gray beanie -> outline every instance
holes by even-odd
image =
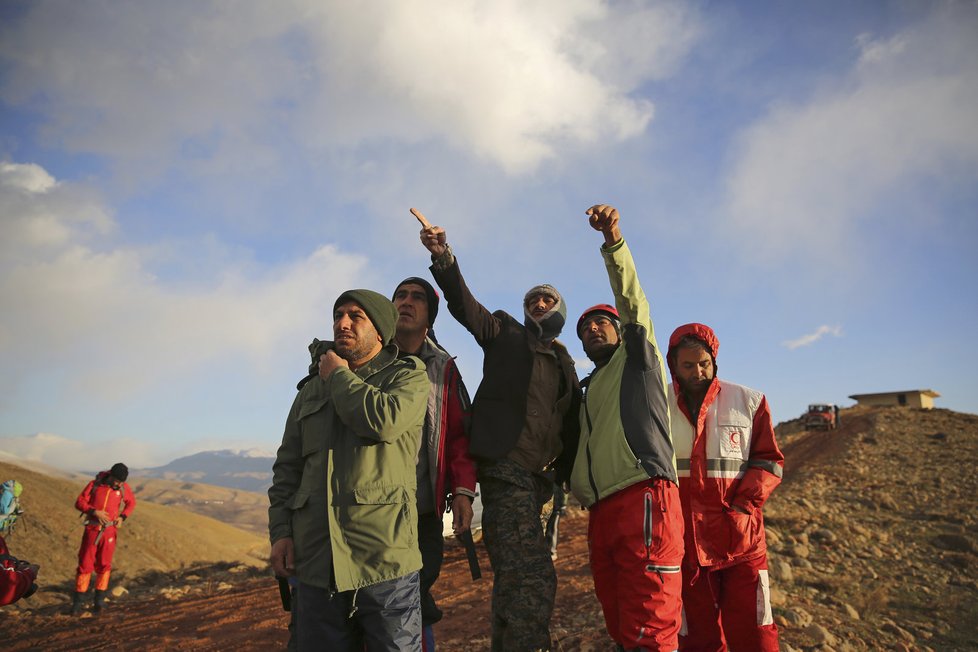
[[[392,302],[383,295],[374,291],[366,289],[354,289],[343,292],[337,299],[333,307],[334,312],[341,304],[352,301],[361,306],[371,321],[385,346],[389,344],[394,336],[398,314]]]

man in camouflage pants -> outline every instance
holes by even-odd
[[[432,256],[431,272],[445,295],[451,314],[471,333],[484,351],[483,378],[473,401],[470,454],[478,461],[478,477],[482,492],[484,537],[494,574],[492,609],[492,651],[550,650],[549,623],[556,595],[556,576],[540,520],[543,505],[551,498],[555,473],[558,482],[568,478],[579,432],[578,417],[581,393],[573,362],[565,347],[555,339],[564,325],[567,310],[559,293],[550,285],[538,285],[525,294],[523,323],[503,311],[489,312],[468,290],[442,228],[424,223],[420,239]]]

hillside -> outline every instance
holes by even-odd
[[[120,528],[119,543],[115,554],[113,576],[117,584],[150,572],[170,571],[196,563],[236,560],[254,565],[263,564],[267,551],[267,542],[264,538],[207,517],[144,500],[137,489],[137,507],[132,517]],[[73,580],[77,563],[77,550],[82,534],[82,527],[78,512],[73,507],[75,499],[89,478],[71,479],[41,474],[23,467],[0,461],[0,479],[16,478],[25,486],[21,501],[25,512],[7,543],[14,555],[41,565],[41,591],[28,602],[17,603],[23,607],[43,605],[56,598],[45,594],[61,585]]]
[[[842,412],[842,427],[837,432],[800,433],[784,427],[779,434],[787,461],[784,483],[765,509],[771,548],[772,582],[779,594],[777,618],[794,647],[823,645],[840,650],[972,650],[978,648],[978,479],[969,463],[978,457],[978,416],[941,409],[851,408]]]
[[[899,408],[845,409],[840,431],[805,433],[795,421],[779,425],[779,437],[786,456],[785,481],[766,506],[775,616],[781,630],[783,651],[933,650],[978,650],[978,479],[966,463],[978,458],[978,415]],[[282,647],[289,615],[282,611],[273,579],[217,567],[158,576],[156,585],[113,605],[112,618],[86,619],[84,628],[52,607],[40,607],[15,619],[1,620],[10,650],[148,649],[255,650]],[[558,593],[552,628],[557,650],[589,652],[610,649],[587,564],[586,512],[573,508],[563,523],[557,562]],[[491,571],[484,548],[479,546],[483,580],[471,581],[463,549],[449,542],[442,574],[435,591],[446,618],[435,627],[440,652],[488,650]],[[108,635],[126,640],[114,646],[105,644]],[[200,588],[201,578],[213,580]]]
[[[172,507],[208,517],[250,532],[264,539],[268,533],[268,498],[266,493],[250,491],[194,482],[149,478],[141,476],[134,477],[131,473],[129,482],[138,499]]]

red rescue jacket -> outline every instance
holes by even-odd
[[[0,536],[0,605],[6,605],[18,601],[30,588],[36,579],[36,572],[31,568],[23,568],[18,571],[16,559],[10,556],[5,540]]]
[[[123,482],[120,489],[114,489],[106,482],[111,472],[102,470],[85,488],[78,497],[74,507],[88,516],[94,516],[94,511],[98,510],[107,512],[109,519],[115,521],[128,518],[134,509],[136,503],[134,495],[127,483]],[[88,524],[98,525],[97,519],[91,519]]]
[[[782,479],[784,458],[777,444],[767,401],[763,394],[752,389],[714,378],[700,408],[695,427],[676,378],[673,349],[684,335],[692,335],[706,342],[715,360],[719,344],[713,330],[701,324],[688,324],[677,329],[670,338],[668,360],[673,379],[670,389],[670,415],[685,525],[685,544],[687,560],[703,567],[722,568],[764,555],[766,551],[762,506]]]

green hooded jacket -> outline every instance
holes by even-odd
[[[397,346],[388,343],[376,357],[355,372],[344,368],[336,369],[325,382],[317,374],[303,384],[291,408],[273,469],[273,482],[269,492],[269,529],[271,543],[290,536],[294,540],[296,573],[300,582],[329,589],[332,574],[337,591],[346,591],[401,577],[422,568],[418,545],[415,466],[428,399],[429,383],[424,364],[415,357],[397,358]],[[314,362],[333,344],[316,340],[309,348]]]
[[[603,245],[601,250],[621,322],[621,343],[606,364],[597,369],[583,382],[587,387],[581,411],[581,434],[570,482],[572,491],[585,508],[596,502],[638,482],[661,477],[678,484],[674,449],[671,435],[665,366],[656,340],[647,297],[641,287],[630,251],[625,240],[612,245]]]

